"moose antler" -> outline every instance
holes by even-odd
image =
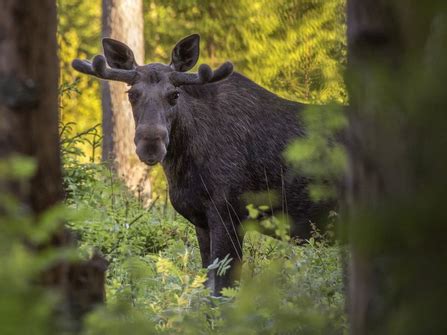
[[[219,81],[224,79],[230,75],[233,71],[233,64],[230,62],[226,62],[223,64],[214,71],[207,64],[203,64],[199,66],[198,73],[192,73],[176,72],[172,73],[170,77],[171,81],[175,86],[186,85],[190,85],[211,83]]]
[[[92,62],[85,60],[75,59],[72,63],[72,67],[78,71],[86,74],[95,76],[101,79],[113,80],[127,83],[131,85],[137,74],[135,70],[127,70],[112,68],[107,67],[105,56],[99,55],[94,57]]]
[[[73,60],[72,65],[73,68],[82,73],[95,76],[101,79],[112,80],[124,82],[129,84],[133,83],[137,74],[136,70],[127,70],[108,67],[104,55],[98,55],[94,57],[92,62],[85,60],[77,59]],[[206,64],[202,64],[199,68],[197,73],[173,72],[170,76],[171,81],[175,86],[188,85],[203,84],[216,82],[224,79],[230,75],[233,71],[233,64],[230,62],[226,62],[214,71]]]

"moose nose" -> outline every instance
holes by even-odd
[[[159,162],[163,161],[164,158],[167,152],[165,144],[160,140],[152,141],[150,142],[143,139],[138,142],[136,149],[137,156],[140,160],[148,165],[154,165]]]
[[[140,160],[141,161],[149,165],[154,165],[159,162],[163,160],[167,152],[168,138],[168,132],[165,126],[157,125],[146,125],[142,124],[137,127],[135,135],[136,152]]]
[[[142,140],[143,140],[150,143],[152,142],[161,141],[166,145],[168,144],[168,132],[166,128],[162,126],[157,126],[139,125],[136,130],[135,137],[135,144],[138,145],[138,143]]]

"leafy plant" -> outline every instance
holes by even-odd
[[[108,166],[100,164],[81,163],[76,158],[78,151],[65,150],[65,184],[68,190],[66,202],[69,207],[84,214],[68,222],[77,234],[81,251],[87,253],[94,249],[100,250],[110,263],[107,275],[107,305],[91,314],[86,321],[85,334],[118,334],[129,328],[135,334],[273,334],[293,333],[302,334],[346,334],[346,325],[340,261],[341,247],[333,243],[330,231],[323,234],[316,229],[306,245],[300,247],[289,243],[287,236],[288,227],[282,218],[265,214],[270,213],[268,206],[248,206],[252,219],[257,219],[263,228],[272,230],[278,238],[274,239],[254,232],[248,232],[244,245],[244,263],[241,283],[237,287],[224,289],[222,298],[213,298],[204,284],[206,280],[206,270],[201,268],[200,254],[194,230],[191,224],[177,214],[171,207],[154,200],[150,206],[146,207],[126,189]],[[209,267],[218,269],[219,275],[228,270],[231,260],[228,256],[222,260],[216,259]],[[84,133],[72,140],[77,141],[90,134]],[[63,145],[69,145],[72,139],[66,138]]]

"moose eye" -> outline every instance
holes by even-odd
[[[128,91],[128,98],[131,104],[132,104],[136,103],[140,95],[138,92],[134,91]]]
[[[175,105],[178,98],[180,94],[178,91],[174,91],[170,93],[169,93],[167,97],[169,102],[172,106]]]

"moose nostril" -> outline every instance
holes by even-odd
[[[140,139],[148,145],[150,145],[156,143],[162,140],[163,139],[159,136],[155,136],[145,135]]]

